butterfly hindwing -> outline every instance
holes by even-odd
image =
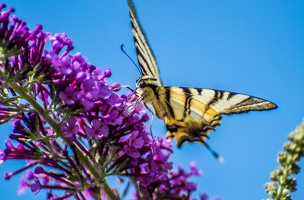
[[[166,110],[167,115],[164,119],[168,130],[167,136],[176,138],[178,146],[180,146],[186,141],[198,141],[204,143],[204,139],[207,137],[210,130],[214,130],[221,123],[221,114],[230,114],[247,112],[255,110],[263,110],[276,108],[276,105],[266,100],[247,95],[234,93],[226,91],[208,89],[194,88],[170,87],[162,87],[162,90],[157,94],[162,104],[167,104],[162,107]]]

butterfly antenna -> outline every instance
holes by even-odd
[[[137,64],[136,66],[136,64],[130,56],[125,52],[123,48],[124,44],[122,44],[121,47],[122,52],[127,56],[136,67],[141,75],[142,75],[142,74],[138,66]]]
[[[224,162],[224,158],[222,157],[216,152],[206,143],[204,141],[204,144],[211,154],[219,161],[223,163]]]

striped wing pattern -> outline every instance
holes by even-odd
[[[138,79],[137,84],[136,94],[141,98],[144,103],[153,107],[158,118],[164,120],[167,128],[167,137],[175,137],[177,142],[177,146],[181,147],[183,143],[187,141],[192,142],[197,141],[203,143],[209,150],[211,149],[205,141],[210,130],[214,130],[221,122],[221,115],[225,115],[242,113],[257,110],[257,111],[275,109],[277,106],[273,103],[263,99],[247,95],[225,91],[209,89],[176,87],[163,87],[159,75],[159,71],[151,49],[143,31],[139,23],[132,0],[128,0],[133,35],[139,63],[142,74],[142,77]],[[211,151],[217,158],[219,156],[211,150]]]
[[[149,76],[157,78],[158,84],[162,86],[161,80],[159,74],[159,70],[156,62],[155,57],[151,49],[147,39],[142,28],[141,27],[138,19],[136,13],[132,0],[128,0],[129,10],[130,17],[132,26],[132,31],[135,45],[137,54],[137,58],[140,66],[141,72],[143,76]]]
[[[210,130],[214,130],[221,122],[221,114],[227,114],[244,113],[244,112],[264,110],[273,109],[277,107],[275,104],[263,99],[251,96],[225,91],[208,89],[194,88],[170,87],[160,87],[157,94],[167,114],[164,118],[168,130],[167,135],[169,137],[175,137],[177,141],[177,145],[180,147],[185,141],[193,142],[194,141],[198,141],[205,144],[205,138],[207,138]]]

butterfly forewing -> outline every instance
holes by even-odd
[[[141,27],[132,1],[128,0],[129,10],[130,17],[132,26],[132,31],[135,45],[137,54],[137,58],[140,66],[141,72],[143,76],[149,76],[157,78],[158,85],[162,85],[161,80],[159,74],[159,70],[152,50],[151,49],[147,39],[142,28]]]

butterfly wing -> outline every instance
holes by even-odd
[[[135,45],[137,54],[137,58],[139,63],[142,76],[148,76],[156,78],[158,82],[158,85],[162,85],[161,80],[159,74],[159,70],[156,62],[155,57],[151,49],[147,39],[137,17],[136,11],[134,6],[132,0],[128,0],[130,18],[132,26],[132,31]]]
[[[167,137],[175,137],[179,148],[184,142],[189,141],[189,142],[198,141],[209,147],[205,142],[205,138],[207,138],[210,130],[214,130],[221,123],[221,114],[231,114],[247,112],[254,110],[267,110],[276,108],[277,106],[271,102],[260,98],[226,91],[207,89],[186,88],[178,87],[163,87],[160,79],[159,72],[156,61],[147,39],[139,23],[132,0],[128,0],[130,17],[132,26],[132,31],[142,76],[137,82],[137,87],[136,92],[141,98],[144,103],[153,106],[157,116],[165,121],[168,130]],[[216,153],[213,154],[217,157]]]
[[[167,114],[164,120],[166,124],[168,132],[167,133],[167,137],[175,137],[177,141],[177,145],[180,147],[184,142],[189,141],[189,142],[198,141],[205,144],[205,138],[207,138],[210,130],[214,130],[221,122],[221,114],[228,114],[242,113],[257,110],[269,110],[278,107],[273,103],[263,99],[247,95],[230,92],[226,91],[207,89],[172,87],[162,87],[158,91],[159,101],[166,105],[163,106]]]

